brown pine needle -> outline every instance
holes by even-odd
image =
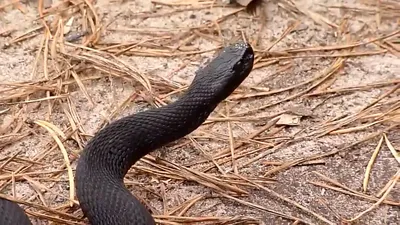
[[[397,183],[400,178],[400,169],[399,169],[396,174],[394,179],[390,181],[390,184],[388,188],[380,199],[370,207],[355,217],[346,221],[351,222],[352,222],[357,220],[369,212],[373,210],[379,206],[386,198],[389,194],[390,192]]]
[[[400,162],[400,153],[397,151],[396,150],[388,139],[386,134],[383,134],[383,135],[385,139],[386,144],[392,154],[397,161],[399,164]]]
[[[363,191],[366,192],[367,190],[368,183],[369,181],[370,173],[372,169],[372,167],[381,148],[383,142],[383,138],[382,136],[370,159],[366,168],[364,177],[363,182]]]
[[[400,126],[399,80],[394,72],[396,57],[400,56],[400,30],[394,26],[386,26],[398,17],[400,4],[393,0],[381,1],[358,2],[353,6],[319,5],[329,13],[324,14],[289,0],[267,3],[278,5],[278,11],[286,11],[278,21],[289,14],[293,21],[279,25],[271,22],[263,15],[246,13],[244,8],[229,4],[221,4],[214,0],[197,0],[151,1],[154,7],[146,9],[134,1],[102,1],[84,0],[55,2],[40,0],[33,6],[18,0],[7,0],[0,4],[0,16],[15,26],[0,27],[0,39],[4,40],[0,54],[6,74],[0,78],[0,192],[8,193],[7,197],[24,206],[27,214],[42,223],[67,224],[87,224],[77,203],[72,195],[73,187],[71,172],[75,172],[75,163],[88,140],[107,123],[130,113],[169,104],[186,91],[196,71],[224,46],[239,39],[252,43],[255,53],[255,62],[249,78],[192,134],[166,146],[166,153],[161,148],[161,159],[150,154],[135,164],[124,179],[126,185],[155,215],[156,223],[173,225],[190,224],[216,224],[225,225],[273,223],[275,218],[294,224],[325,223],[324,219],[332,220],[322,208],[304,208],[297,199],[287,199],[279,188],[272,193],[269,186],[290,178],[294,166],[312,174],[313,167],[327,167],[337,154],[352,154],[361,148],[363,153],[371,143],[375,146],[363,175],[363,191],[356,191],[337,181],[319,174],[322,181],[309,183],[361,201],[354,207],[361,212],[365,201],[375,204],[390,191],[394,194],[393,180],[397,179],[395,175],[373,194],[366,195],[373,170],[382,169],[378,151],[385,142],[394,158],[399,161],[396,138],[391,138]],[[282,114],[296,114],[295,105],[309,109],[311,113],[302,116],[297,128],[276,123]],[[254,202],[265,192],[277,200],[276,209],[285,204],[285,212],[275,211]],[[378,23],[381,34],[376,34],[368,25],[357,31],[358,23],[351,20],[355,13],[362,14],[363,20]],[[380,202],[391,209],[400,205],[394,196]],[[317,148],[303,152],[297,145],[311,147],[333,143],[329,150]],[[237,213],[258,211],[260,215],[250,219]],[[241,205],[236,211],[215,211],[214,207],[231,209],[235,204]],[[23,21],[31,19],[40,26],[10,20],[11,17]],[[132,9],[127,22],[123,11],[128,4]],[[42,127],[47,131],[46,138],[38,138]],[[345,9],[346,13],[344,17],[331,8]],[[295,184],[308,183],[294,175]],[[348,177],[356,179],[354,171],[345,171]],[[33,194],[25,197],[20,193],[21,188]],[[344,213],[340,211],[332,214],[339,219]],[[353,166],[364,167],[359,160]],[[299,213],[299,218],[291,216],[291,212]],[[313,21],[323,25],[316,29]],[[303,191],[307,187],[301,184],[299,191]],[[268,178],[278,174],[280,179]],[[377,177],[377,182],[382,183],[382,177]],[[185,23],[175,23],[183,18]],[[90,107],[97,111],[88,113]],[[303,195],[305,201],[313,200]],[[332,199],[327,205],[336,204]]]
[[[230,121],[228,121],[228,125],[229,141],[229,145],[231,152],[232,167],[235,174],[239,174],[238,169],[236,164],[235,155],[234,149],[235,151],[233,136],[232,126]],[[229,117],[229,110],[228,104],[226,105],[227,117]]]
[[[315,83],[305,90],[297,93],[286,98],[282,100],[272,103],[253,109],[252,109],[231,115],[233,116],[242,116],[253,113],[256,113],[260,111],[287,101],[292,100],[304,95],[318,86],[334,74],[339,71],[340,68],[342,67],[345,60],[342,58],[338,58],[331,66],[324,71],[323,71],[321,75],[317,76],[314,79]]]
[[[56,133],[61,132],[59,129],[55,129],[59,131],[57,132],[51,128],[56,127],[52,124],[48,126],[50,123],[40,120],[38,120],[34,122],[42,127],[46,129],[57,143],[62,153],[67,169],[69,178],[70,192],[70,202],[71,200],[70,206],[72,207],[75,202],[74,200],[75,196],[75,187],[74,178],[68,154],[64,146],[59,138]],[[65,133],[61,136],[66,137]]]
[[[361,131],[365,130],[367,128],[380,123],[384,122],[384,120],[379,120],[371,123],[360,126],[354,127],[343,129],[333,131],[328,134],[342,134],[354,132]]]
[[[263,190],[288,203],[293,205],[302,210],[312,215],[322,221],[328,224],[334,225],[335,224],[324,217],[314,212],[298,203],[286,197],[285,197],[274,191],[261,185],[255,183],[239,175],[238,176],[247,181],[254,184],[254,185]]]
[[[310,224],[310,223],[305,221],[302,219],[298,218],[288,215],[284,214],[274,210],[269,209],[265,207],[252,203],[242,200],[232,196],[226,194],[221,192],[220,195],[224,197],[235,201],[241,204],[249,206],[258,210],[265,211],[284,218],[294,220],[298,220],[306,224]]]
[[[352,48],[364,45],[375,42],[379,40],[383,40],[397,35],[400,34],[400,30],[395,30],[395,31],[389,34],[378,37],[372,38],[370,40],[366,41],[362,41],[357,43],[351,44],[342,45],[330,46],[321,46],[315,47],[303,48],[291,49],[285,51],[293,53],[298,52],[303,52],[322,51],[340,50],[343,49]]]
[[[372,196],[357,192],[353,190],[347,191],[349,190],[342,189],[338,187],[331,186],[321,182],[309,181],[307,182],[316,186],[322,187],[328,189],[351,196],[360,198],[366,200],[374,202],[378,201],[379,199],[374,196]],[[397,202],[389,200],[385,200],[383,203],[394,206],[400,206],[400,202]]]

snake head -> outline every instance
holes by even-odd
[[[253,67],[254,57],[254,51],[250,44],[245,42],[240,42],[235,44],[225,47],[221,53],[202,69],[198,71],[190,89],[199,91],[203,86],[203,91],[207,92],[208,96],[212,96],[217,104],[229,96],[245,79],[250,73]]]

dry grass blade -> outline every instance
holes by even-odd
[[[364,215],[378,207],[386,198],[396,184],[400,178],[400,169],[399,169],[396,174],[394,179],[390,181],[390,184],[388,188],[380,199],[369,208],[362,212],[360,214],[353,218],[349,220],[346,221],[351,222],[353,222],[357,220],[363,216]]]
[[[80,47],[86,50],[90,50],[87,52],[82,52],[79,54],[73,54],[65,53],[66,57],[74,58],[80,61],[84,61],[92,63],[94,67],[99,69],[110,74],[115,75],[123,73],[123,76],[131,77],[142,85],[148,92],[152,93],[152,90],[150,82],[148,78],[121,60],[117,58],[113,55],[87,48],[84,48],[80,46],[74,46],[76,47]]]
[[[274,126],[279,119],[280,118],[275,118],[273,119],[272,119],[265,125],[253,133],[246,137],[246,139],[253,139],[262,133]],[[224,149],[224,150],[217,153],[218,154],[213,155],[213,158],[216,159],[224,157],[227,157],[230,152],[230,148],[228,149]],[[234,147],[234,149],[237,149],[241,147],[247,143],[244,142],[237,142]]]
[[[37,99],[30,100],[18,102],[16,102],[5,103],[3,104],[10,105],[25,104],[38,102],[47,101],[55,99],[66,98],[69,96],[67,95],[62,95],[58,96],[53,96]],[[8,96],[10,97],[5,97],[1,99],[0,100],[5,102],[16,98],[16,96]],[[19,97],[18,95],[17,99]],[[29,94],[31,94],[30,92]]]
[[[198,195],[193,198],[181,204],[174,209],[173,209],[168,212],[168,215],[172,215],[176,213],[177,213],[178,216],[183,216],[194,204],[202,199],[204,199],[204,196],[202,195]],[[180,211],[179,213],[177,212]]]
[[[141,161],[146,163],[156,168],[160,168],[160,171],[153,169],[151,173],[171,178],[189,180],[193,181],[217,191],[224,191],[231,194],[236,195],[247,195],[248,192],[238,187],[228,179],[222,179],[210,174],[205,173],[201,172],[182,166],[177,165],[177,164],[160,159],[157,159],[149,156],[145,156]],[[146,168],[136,166],[135,168],[142,169]]]
[[[282,213],[274,210],[269,209],[265,207],[252,203],[242,200],[232,196],[228,195],[224,193],[219,193],[220,195],[224,197],[235,201],[241,204],[249,206],[258,210],[265,211],[269,213],[271,213],[277,216],[281,216],[280,217],[292,220],[298,220],[306,224],[313,224],[298,218],[288,215]]]
[[[270,95],[279,94],[279,93],[289,91],[307,84],[311,83],[315,81],[315,78],[313,78],[302,82],[288,87],[275,90],[267,91],[262,91],[255,93],[254,93],[234,94],[229,97],[230,100],[239,100],[248,98],[261,97],[265,97]],[[254,86],[252,89],[256,89]]]
[[[234,223],[243,224],[259,224],[259,222],[253,218],[249,218],[244,216],[228,217],[193,217],[173,216],[169,216],[155,215],[156,222],[158,222],[164,224],[194,224],[198,223],[205,224],[236,224]]]
[[[76,81],[81,90],[84,94],[90,103],[92,107],[93,106],[95,105],[94,102],[88,93],[88,91],[87,91],[85,86],[84,85],[76,72],[72,70],[71,73],[74,78]]]
[[[385,142],[398,163],[400,159],[396,138],[389,139],[399,127],[400,117],[399,79],[393,70],[400,55],[400,30],[395,26],[400,4],[394,0],[382,1],[370,0],[357,2],[352,5],[329,6],[319,4],[316,9],[307,0],[292,0],[270,1],[281,12],[271,25],[262,11],[261,15],[245,13],[243,8],[213,0],[154,0],[147,4],[136,1],[107,1],[97,2],[92,0],[52,1],[40,0],[31,11],[31,5],[18,0],[8,0],[0,5],[0,16],[10,25],[33,18],[38,27],[25,23],[19,26],[0,27],[0,39],[4,40],[0,57],[6,61],[0,65],[9,75],[0,77],[0,131],[0,191],[8,191],[10,196],[26,196],[19,200],[15,197],[10,199],[25,206],[26,212],[40,223],[61,224],[86,224],[74,196],[73,174],[75,163],[88,140],[100,129],[133,106],[132,111],[140,111],[149,106],[154,108],[169,104],[187,89],[195,69],[223,47],[239,39],[251,42],[255,53],[255,62],[246,87],[240,86],[227,100],[226,110],[217,110],[195,133],[168,145],[168,161],[148,155],[135,164],[123,180],[128,187],[144,191],[144,197],[137,196],[153,213],[157,223],[174,225],[189,224],[219,225],[276,223],[275,219],[291,224],[332,224],[334,219],[346,213],[329,207],[334,201],[324,203],[331,212],[327,215],[323,207],[315,206],[312,197],[302,195],[302,201],[285,196],[288,190],[274,189],[267,185],[279,184],[285,178],[297,183],[308,183],[293,173],[295,166],[301,166],[304,171],[311,173],[316,163],[328,168],[336,158],[325,159],[337,154],[354,154],[353,150],[365,150],[369,141],[377,145],[369,158],[355,162],[353,167],[364,168],[364,162],[369,161],[363,177],[363,192],[359,192],[326,176],[316,173],[321,182],[307,182],[357,201],[354,210],[361,211],[373,204],[370,208],[355,218],[353,222],[366,223],[368,218],[360,218],[380,204],[397,209],[400,205],[397,199],[388,196],[397,192],[395,185],[399,178],[399,171],[388,181],[377,180],[385,185],[373,194],[366,194],[373,171],[383,169],[378,153]],[[297,115],[291,104],[305,106],[311,113],[302,116],[296,127],[281,122],[282,115],[291,114]],[[325,143],[335,143],[331,150],[315,149],[310,152],[294,152],[292,158],[285,157],[291,147],[307,145],[310,149]],[[262,199],[263,195],[274,197],[277,211],[251,201]],[[38,127],[32,124],[31,120],[51,134],[50,138],[40,139]],[[238,216],[255,211],[260,211],[261,215],[254,218]],[[215,212],[215,208],[234,207],[234,203],[241,205],[229,210]],[[345,171],[347,177],[356,179],[354,170]],[[303,194],[308,185],[300,185],[298,192]],[[18,67],[29,67],[28,72],[13,70]],[[30,191],[31,195],[20,193],[21,187]],[[372,219],[377,220],[382,211],[377,211]],[[336,169],[329,177],[341,176]],[[287,208],[283,213],[278,204],[284,204]],[[267,8],[273,17],[277,11]],[[268,178],[279,173],[279,179]],[[209,207],[209,200],[218,202]],[[314,75],[309,72],[323,68]],[[301,202],[310,202],[310,208]],[[91,106],[96,112],[88,112]],[[19,18],[16,23],[9,19]],[[315,11],[322,9],[326,14]]]
[[[194,138],[189,136],[189,138],[197,149],[199,149],[206,158],[213,162],[213,163],[218,169],[221,173],[222,174],[226,174],[224,170],[221,168],[211,155],[207,154],[203,149],[203,148]]]
[[[395,92],[399,89],[400,85],[400,84],[396,84],[393,88],[383,94],[378,98],[371,103],[364,107],[356,113],[343,118],[326,124],[320,129],[316,131],[311,134],[312,136],[317,135],[317,137],[321,137],[325,135],[329,134],[342,127],[358,120],[366,116],[372,112],[375,108],[373,108],[377,106],[377,103],[381,101],[391,94]]]
[[[284,163],[268,171],[264,174],[265,177],[270,176],[281,171],[286,170],[289,168],[299,164],[304,163],[310,160],[314,160],[314,158],[311,158],[306,157],[302,158],[294,160],[287,162]]]
[[[374,83],[365,85],[356,86],[341,88],[326,90],[313,92],[313,93],[306,94],[305,96],[309,97],[312,96],[316,96],[328,94],[336,94],[350,92],[358,91],[363,90],[369,90],[367,89],[382,87],[396,84],[400,83],[400,80],[396,80],[387,81]]]
[[[354,132],[365,130],[367,128],[383,122],[386,120],[378,120],[373,122],[372,122],[368,124],[363,125],[355,127],[340,129],[330,132],[329,134],[333,135],[336,134],[342,134]]]
[[[350,49],[356,47],[364,45],[375,42],[381,40],[387,39],[389,38],[397,35],[400,34],[400,30],[395,30],[395,31],[389,34],[378,37],[373,38],[367,41],[355,43],[353,44],[340,45],[330,46],[322,46],[305,48],[289,49],[285,51],[291,53],[304,52],[321,51],[325,51],[338,50],[350,48]]]
[[[363,181],[363,191],[366,192],[367,190],[368,183],[369,181],[370,173],[372,169],[372,167],[381,148],[383,142],[383,138],[382,136],[370,159],[366,168],[366,169]]]
[[[126,99],[117,107],[116,107],[114,111],[113,111],[101,122],[98,129],[96,130],[99,130],[105,127],[108,123],[110,121],[113,119],[129,105],[129,103],[137,97],[137,95],[138,94],[134,93],[131,95]]]
[[[235,155],[234,149],[235,151],[234,144],[234,140],[233,135],[232,126],[231,122],[228,121],[228,125],[229,141],[229,145],[231,153],[232,167],[235,174],[239,174],[238,169],[236,164]],[[229,117],[229,113],[230,109],[229,110],[228,105],[226,105],[227,117]]]
[[[319,154],[312,155],[307,157],[303,157],[293,160],[269,171],[264,175],[268,175],[284,170],[286,170],[291,167],[310,161],[318,159],[325,157],[329,157],[337,154],[346,150],[348,150],[362,143],[372,139],[378,136],[383,135],[383,133],[387,132],[393,129],[398,127],[400,124],[394,124],[390,126],[381,131],[376,132],[365,137],[358,141],[354,142],[339,149],[330,151],[330,152]],[[295,140],[285,143],[288,144],[297,140]],[[259,159],[257,156],[257,160]]]
[[[34,122],[42,127],[46,129],[57,143],[62,153],[67,168],[69,180],[70,190],[70,202],[71,200],[70,206],[72,207],[75,202],[74,203],[75,191],[75,187],[74,178],[68,154],[63,144],[57,135],[55,130],[51,129],[56,126],[54,126],[54,125],[45,121],[38,120]],[[62,138],[67,136],[61,132],[59,129],[55,129],[62,133]]]
[[[339,58],[325,71],[320,75],[313,79],[316,81],[316,82],[308,88],[305,90],[290,96],[282,100],[262,106],[257,108],[234,114],[232,115],[235,116],[243,116],[252,113],[256,113],[260,111],[276,105],[299,97],[302,96],[312,90],[318,86],[333,75],[334,74],[343,66],[344,59],[340,58]]]
[[[29,30],[15,38],[14,38],[8,42],[4,45],[4,48],[10,47],[12,45],[20,42],[34,37],[38,35],[40,33],[36,33],[36,32],[41,30],[42,28],[43,30],[43,26],[38,26],[40,27],[36,27]]]
[[[386,144],[388,147],[390,151],[394,157],[397,161],[399,164],[400,162],[400,153],[397,151],[396,150],[388,139],[386,134],[382,135],[384,136]]]
[[[350,191],[342,189],[338,187],[331,186],[321,182],[309,181],[308,182],[308,183],[327,189],[329,189],[333,191],[335,191],[351,196],[360,198],[364,200],[369,200],[367,201],[375,202],[379,200],[377,197],[368,195],[361,193],[357,192],[353,190]],[[383,203],[389,205],[396,206],[400,206],[400,202],[396,202],[391,200],[384,200]]]
[[[238,169],[241,168],[243,168],[265,157],[266,156],[275,152],[289,142],[285,141],[281,141],[283,142],[278,143],[273,147],[269,149],[266,151],[262,152],[255,157],[252,158],[247,161],[246,162],[239,165],[238,164]],[[251,154],[259,152],[262,150],[265,150],[265,148],[259,148],[261,149],[256,149],[255,151],[247,153],[247,154]],[[226,172],[231,172],[232,169],[230,169]],[[245,155],[241,155],[242,158]]]
[[[356,192],[342,184],[337,181],[322,174],[318,172],[314,171],[313,173],[317,175],[325,181],[333,184],[341,188],[350,192],[356,193]]]
[[[37,218],[43,219],[54,222],[60,224],[64,224],[73,225],[77,224],[78,225],[86,225],[86,223],[82,222],[80,222],[64,219],[53,216],[48,215],[31,211],[26,211],[27,214],[33,216]]]
[[[298,203],[288,198],[283,196],[272,190],[261,185],[255,183],[239,175],[238,176],[247,181],[254,184],[255,185],[259,188],[263,190],[288,203],[293,205],[302,210],[314,216],[320,220],[328,224],[334,225],[335,224],[324,217],[314,212]]]

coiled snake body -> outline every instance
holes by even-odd
[[[184,95],[174,102],[165,106],[141,112],[116,120],[97,133],[88,143],[78,161],[76,172],[76,190],[81,209],[92,225],[153,225],[155,222],[148,210],[133,196],[123,183],[123,178],[132,165],[145,155],[166,144],[181,138],[198,128],[207,118],[220,102],[227,98],[242,82],[249,74],[253,68],[254,54],[253,49],[249,44],[241,42],[225,48],[221,54],[214,59],[205,67],[197,71],[195,78]],[[27,216],[17,204],[4,199],[0,199],[0,225],[24,225],[31,224]]]

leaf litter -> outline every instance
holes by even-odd
[[[119,9],[122,2],[107,3],[82,0],[55,2],[40,0],[34,5],[12,0],[0,5],[0,14],[5,15],[18,11],[23,15],[36,14],[26,19],[35,26],[20,28],[0,27],[1,47],[8,53],[30,43],[35,57],[29,79],[16,82],[2,78],[0,85],[0,118],[3,122],[0,135],[0,196],[20,203],[31,217],[52,224],[85,224],[75,196],[73,177],[75,162],[84,145],[95,133],[109,122],[126,114],[131,106],[156,107],[167,104],[187,88],[188,77],[172,80],[144,70],[144,65],[132,64],[129,57],[151,60],[159,58],[189,60],[171,73],[171,77],[185,71],[203,56],[209,57],[228,43],[245,37],[252,43],[256,54],[253,76],[260,75],[266,71],[277,72],[266,79],[268,88],[261,82],[246,82],[233,93],[199,129],[187,137],[141,159],[129,172],[125,181],[137,197],[153,210],[157,222],[161,224],[265,224],[272,218],[285,224],[332,224],[361,221],[374,210],[385,205],[394,207],[398,214],[399,199],[392,195],[398,181],[399,139],[394,136],[398,133],[400,109],[398,94],[399,78],[395,76],[361,84],[335,85],[344,75],[344,68],[357,59],[387,55],[397,61],[399,55],[400,31],[398,27],[384,33],[370,33],[351,37],[351,24],[346,16],[341,20],[331,12],[324,15],[322,11],[338,8],[347,12],[347,16],[356,17],[360,12],[375,20],[377,27],[393,22],[400,5],[394,1],[360,1],[337,5],[321,5],[314,11],[298,1],[281,0],[263,5],[261,9],[296,22],[289,23],[281,18],[281,34],[274,40],[268,40],[260,33],[256,38],[251,35],[271,25],[256,13],[246,12],[243,7],[232,7],[218,1],[150,1],[153,9],[140,10],[128,15],[138,24],[145,20],[162,21],[171,16],[200,11],[215,12],[216,18],[201,20],[193,26],[152,27],[113,25],[128,13],[122,10],[109,22],[102,6],[109,4]],[[289,173],[305,167],[308,175],[302,182],[318,188],[314,190],[365,200],[364,209],[358,208],[350,216],[346,210],[331,213],[339,202],[327,200],[317,192],[315,202],[329,202],[328,212],[277,187],[288,185]],[[120,103],[109,109],[89,132],[81,108],[96,109],[102,101],[96,99],[92,84],[105,80],[109,82],[125,82],[134,88]],[[353,153],[363,147],[365,155],[357,191],[336,180],[346,181],[336,174],[324,175],[320,172],[336,159]],[[331,99],[377,90],[382,92],[360,108],[328,118],[317,111]],[[353,141],[338,143],[329,150],[301,155],[295,153],[290,157],[278,156],[287,149],[310,140],[322,140],[339,137],[354,134]],[[300,23],[326,31],[328,36],[335,32],[330,42],[291,46],[291,40],[296,37]],[[326,67],[308,71],[309,76],[293,82],[284,82],[285,86],[271,85],[277,80],[284,80],[282,73],[289,74],[295,70],[294,63],[312,64],[313,60],[326,60]],[[384,141],[392,158],[390,166],[396,173],[385,175],[391,179],[381,181],[371,190],[371,179],[378,179],[373,171],[381,169],[378,163]],[[207,210],[207,200],[230,207],[239,205],[251,214],[214,213]],[[29,153],[15,147],[29,137],[36,139],[42,148]],[[186,184],[195,185],[197,192],[172,198],[167,192]],[[107,38],[104,33],[135,33],[135,37],[128,41]],[[292,104],[314,101],[321,101],[313,107],[300,105],[307,113],[303,115],[294,113]],[[189,151],[194,154],[190,160],[172,160],[175,153]],[[240,20],[257,24],[254,29],[236,29]],[[254,197],[254,191],[271,200],[263,202]],[[21,187],[31,189],[30,195],[18,193]],[[249,123],[262,125],[249,130]],[[145,194],[137,192],[136,186],[144,189]],[[379,143],[375,150],[368,146]],[[270,216],[260,216],[259,212],[265,212]],[[232,40],[226,37],[236,32]],[[212,43],[203,47],[198,43]],[[322,181],[309,181],[310,177]],[[77,93],[83,97],[77,101]],[[33,116],[30,111],[40,112]],[[168,147],[172,152],[168,158]]]

